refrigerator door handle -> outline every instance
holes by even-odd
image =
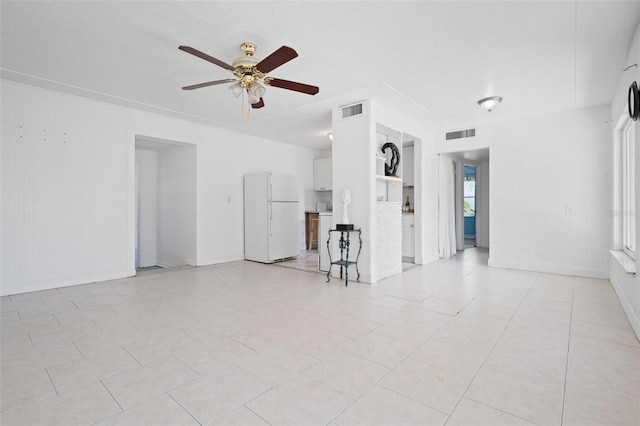
[[[272,236],[272,231],[273,213],[273,206],[270,202],[269,204],[269,215],[270,219],[269,224],[269,235]]]

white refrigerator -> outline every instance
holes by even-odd
[[[244,223],[245,259],[266,263],[271,263],[281,260],[298,256],[300,249],[300,226],[299,193],[298,181],[295,176],[282,173],[269,172],[244,175]]]

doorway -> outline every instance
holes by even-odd
[[[421,139],[407,133],[402,133],[402,152],[400,157],[402,178],[402,232],[401,236],[402,248],[402,271],[412,269],[422,262],[421,216],[422,212],[421,204],[422,200],[421,192],[422,160],[421,162],[422,150]]]
[[[463,169],[463,218],[464,248],[467,249],[476,246],[476,219],[475,215],[476,209],[476,167],[471,165],[464,164]]]
[[[455,232],[451,231],[447,239],[449,247],[454,246],[458,252],[468,248],[489,249],[490,205],[490,152],[488,147],[483,149],[444,153],[453,163],[453,171],[454,177],[453,188],[447,191],[452,191],[455,205],[453,214],[447,210],[447,218],[439,217],[440,221],[455,222]]]
[[[177,267],[188,265],[196,266],[196,145],[188,144],[136,135],[135,142],[136,177],[135,182],[135,261],[136,273],[146,272],[153,269]]]

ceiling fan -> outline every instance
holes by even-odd
[[[231,65],[189,46],[179,46],[179,49],[219,66],[231,72],[236,78],[218,80],[182,87],[183,90],[191,90],[220,84],[231,83],[230,89],[236,97],[243,95],[243,104],[242,109],[244,113],[244,93],[246,93],[248,102],[253,109],[264,107],[263,97],[266,92],[266,86],[276,87],[312,95],[319,93],[319,87],[301,83],[265,76],[270,72],[298,56],[296,50],[284,45],[261,61],[253,56],[256,50],[256,44],[247,42],[239,46],[246,56],[234,59]]]

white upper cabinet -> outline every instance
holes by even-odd
[[[403,148],[403,156],[402,160],[403,176],[403,186],[414,186],[415,179],[414,178],[414,146],[407,146]]]
[[[321,158],[314,160],[314,191],[328,191],[332,190],[332,158]]]

